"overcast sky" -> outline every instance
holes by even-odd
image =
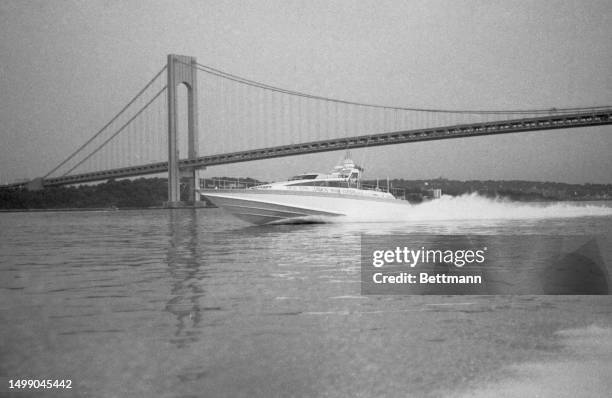
[[[0,182],[43,175],[100,128],[164,65],[168,52],[195,56],[202,63],[235,74],[285,88],[350,100],[400,106],[463,109],[514,109],[612,105],[612,2],[606,1],[272,1],[48,1],[0,0]],[[368,177],[432,178],[440,176],[459,179],[510,179],[612,183],[612,126],[607,126],[389,146],[353,151],[356,159],[367,162]],[[207,169],[207,175],[230,174],[275,179],[328,164],[332,166],[343,154],[327,153]]]

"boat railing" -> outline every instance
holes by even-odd
[[[382,186],[367,184],[363,184],[363,183],[359,185],[360,189],[376,191],[387,192],[391,193],[394,197],[401,199],[405,199],[406,195],[406,192],[404,188],[398,188]]]
[[[264,184],[266,183],[252,179],[230,178],[205,178],[200,180],[200,189],[245,189]],[[389,192],[395,197],[401,199],[405,199],[406,196],[405,189],[383,186],[369,184],[365,184],[358,182],[355,183],[347,182],[347,187],[357,188],[367,190],[385,192]]]
[[[252,187],[263,184],[265,183],[258,181],[250,179],[233,178],[206,178],[204,179],[200,179],[200,187],[203,189],[244,189]]]

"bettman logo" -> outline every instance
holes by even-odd
[[[484,254],[487,250],[487,246],[481,249],[455,250],[433,250],[422,248],[415,250],[405,247],[396,247],[395,250],[373,250],[372,265],[377,268],[390,264],[405,264],[413,268],[420,263],[451,263],[457,267],[463,267],[464,265],[473,263],[482,264],[485,260]]]

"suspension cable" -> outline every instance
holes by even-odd
[[[107,144],[111,140],[121,132],[137,117],[152,103],[166,90],[167,86],[165,85],[162,89],[158,91],[156,95],[151,99],[135,114],[123,125],[112,135],[108,138],[102,143],[92,152],[86,157],[79,162],[69,170],[62,175],[63,176],[67,175],[79,166],[89,159]]]
[[[165,65],[131,100],[107,123],[95,134],[88,140],[77,149],[69,156],[63,161],[44,176],[43,178],[46,178],[57,170],[65,164],[70,160],[78,153],[89,144],[96,138],[122,114],[131,105],[141,96],[166,69],[168,65]]]
[[[439,113],[476,114],[545,114],[564,113],[586,111],[594,111],[610,107],[608,106],[579,107],[569,108],[529,109],[521,110],[458,110],[408,107],[388,106],[344,100],[321,96],[290,90],[262,83],[248,79],[213,68],[209,66],[198,63],[194,65],[177,60],[180,63],[197,69],[206,73],[243,84],[285,94],[307,98],[371,108],[385,109]]]

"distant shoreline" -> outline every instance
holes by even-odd
[[[59,187],[48,187],[41,190],[0,190],[0,212],[77,211],[105,211],[135,209],[163,209],[168,196],[168,183],[166,178],[139,178],[132,180],[128,179],[116,180],[111,179],[101,184]],[[612,200],[612,184],[585,184],[581,185],[549,182],[475,180],[463,181],[438,178],[427,180],[415,180],[393,179],[387,181],[365,180],[364,184],[379,186],[381,190],[389,189],[412,204],[420,203],[434,197],[436,192],[456,197],[463,195],[475,194],[493,200],[505,200],[521,203],[539,203]],[[224,181],[234,187],[240,187],[262,183],[251,178],[230,179],[224,177],[199,181],[205,186],[216,185],[220,181]],[[185,185],[181,193],[182,198],[187,198],[189,194]]]

